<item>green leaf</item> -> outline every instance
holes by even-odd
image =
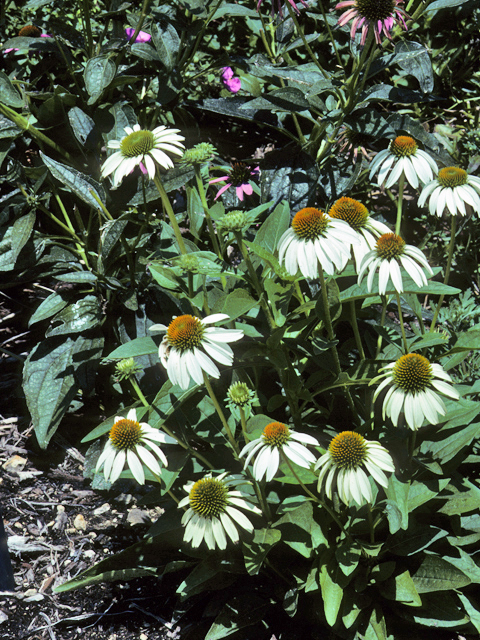
[[[387,502],[385,509],[389,523],[390,529],[390,533],[394,534],[401,528],[405,530],[408,528],[408,497],[410,484],[399,481],[393,473],[389,480],[388,486],[386,490]]]
[[[335,550],[335,557],[338,563],[340,570],[348,577],[357,567],[362,554],[361,546],[357,542],[350,539],[345,539],[337,543]]]
[[[150,44],[146,43],[133,43],[131,46],[131,52],[138,57],[142,59],[146,60],[150,62],[161,62],[161,59],[155,48],[153,48]]]
[[[470,578],[462,571],[443,558],[437,555],[426,554],[420,566],[412,578],[418,593],[427,593],[437,591],[446,591],[459,589],[471,583]]]
[[[288,511],[278,520],[273,524],[273,528],[279,528],[282,536],[282,541],[304,557],[309,558],[312,554],[312,548],[315,548],[326,541],[320,528],[313,517],[313,508],[311,502],[305,502],[296,508]]]
[[[340,294],[338,285],[335,279],[329,278],[326,285],[328,302],[331,320],[333,322],[341,315],[342,305],[340,302]],[[326,317],[323,302],[323,298],[319,295],[315,308],[315,312],[318,317],[324,324],[326,327]]]
[[[74,169],[52,159],[40,151],[40,156],[54,178],[58,180],[81,199],[96,210],[99,209],[99,204],[89,191],[94,191],[101,202],[106,203],[105,191],[101,185],[90,177]]]
[[[22,108],[24,104],[24,101],[21,96],[15,88],[11,82],[9,78],[5,73],[0,71],[0,102],[2,102],[6,105],[16,108]]]
[[[110,54],[102,54],[89,59],[84,70],[84,79],[86,89],[90,97],[87,104],[92,105],[99,99],[103,92],[110,84],[114,78],[116,73],[116,65],[110,58]]]
[[[477,598],[476,606],[473,605],[471,600],[460,591],[457,595],[461,601],[464,608],[469,617],[471,623],[476,629],[480,634],[480,605]],[[469,597],[473,599],[471,594]]]
[[[260,97],[253,100],[245,104],[245,109],[268,109],[272,111],[289,112],[295,112],[308,110],[310,105],[304,94],[300,89],[293,87],[284,87],[264,94]]]
[[[78,389],[73,373],[73,356],[75,349],[75,341],[69,338],[56,347],[51,340],[44,340],[33,349],[25,362],[23,373],[23,387],[28,408],[32,417],[36,436],[40,447],[45,449],[69,406]]]
[[[205,640],[220,640],[233,634],[242,629],[247,628],[263,620],[270,609],[271,605],[270,601],[252,591],[235,596],[226,603],[205,636]]]
[[[319,579],[324,607],[324,611],[327,622],[331,627],[335,625],[342,601],[343,595],[343,586],[335,581],[334,576],[338,569],[334,567],[332,561],[327,564],[322,564],[320,568],[320,574]]]
[[[446,591],[439,593],[423,593],[422,598],[423,607],[414,609],[410,615],[406,614],[405,610],[400,613],[413,623],[423,625],[429,629],[436,628],[453,628],[457,629],[469,622],[469,619],[462,610],[461,603],[456,594]]]
[[[287,201],[284,200],[276,206],[259,229],[255,236],[255,244],[265,248],[272,254],[276,252],[278,244],[280,238],[290,225],[290,209]]]
[[[107,259],[113,249],[118,245],[124,230],[128,223],[128,220],[120,218],[104,223],[100,240],[101,254],[103,261]]]
[[[426,525],[420,529],[397,534],[388,540],[387,545],[389,551],[396,555],[403,556],[407,556],[414,555],[429,547],[437,541],[447,536],[448,532],[432,525]]]
[[[396,135],[395,129],[390,126],[385,118],[379,113],[373,109],[360,108],[353,111],[353,113],[345,118],[345,124],[354,131],[369,136],[377,138],[394,138]]]
[[[428,51],[424,46],[416,42],[402,41],[395,45],[395,50],[396,54],[395,61],[400,67],[410,75],[416,78],[420,85],[421,90],[425,93],[433,91],[434,83],[432,65]]]
[[[161,266],[157,264],[150,264],[148,268],[152,276],[159,286],[165,289],[173,291],[178,290],[180,286],[179,278],[175,275],[171,268]]]
[[[151,29],[152,41],[158,53],[161,62],[169,73],[174,68],[179,50],[180,46],[180,39],[173,25],[163,20],[161,23],[153,23]]]
[[[444,559],[461,571],[470,579],[472,583],[480,584],[480,568],[475,562],[471,555],[467,553],[461,549],[457,549],[460,555],[460,558],[445,556],[444,555]]]
[[[407,570],[404,572],[385,582],[379,583],[378,588],[379,592],[387,599],[396,601],[409,606],[418,607],[422,605],[422,601],[416,588],[409,571]]]
[[[106,361],[110,360],[149,355],[158,353],[158,346],[150,336],[136,338],[118,347],[107,356],[105,358]]]
[[[34,211],[31,212],[15,220],[13,226],[11,248],[13,262],[16,262],[20,252],[28,241],[32,233],[36,219],[36,215]]]
[[[246,290],[238,288],[229,294],[225,300],[221,312],[227,314],[230,318],[230,320],[234,320],[246,314],[251,309],[259,304]]]
[[[454,425],[448,422],[430,436],[431,440],[425,440],[420,447],[420,452],[428,457],[432,456],[442,464],[444,464],[453,459],[462,449],[470,444],[480,433],[480,422],[473,423],[469,425],[469,416],[465,406],[466,402],[470,402],[463,399],[456,401],[460,405],[459,410],[461,413],[461,405],[464,405],[465,421],[465,426],[459,425]],[[479,413],[480,409],[480,403],[474,403],[479,406],[474,408],[475,415]]]
[[[59,335],[64,335],[72,333],[78,333],[86,331],[97,326],[101,323],[102,317],[99,301],[96,296],[89,295],[73,304],[69,305],[63,309],[53,318],[52,323],[46,334],[47,338]],[[61,324],[55,326],[51,325],[58,322]]]
[[[93,273],[89,271],[71,271],[73,272],[62,274],[54,274],[56,279],[63,282],[85,284],[93,284],[97,282],[97,276]]]
[[[248,542],[242,541],[242,549],[246,568],[249,575],[257,575],[259,572],[268,553],[272,547],[280,541],[281,537],[281,532],[276,529],[263,528],[254,531],[254,535],[253,540]]]
[[[68,111],[68,118],[74,134],[76,138],[82,146],[86,146],[88,148],[93,149],[95,144],[94,135],[95,127],[95,123],[93,119],[78,107],[74,106]]]
[[[460,487],[453,483],[447,486],[441,497],[447,497],[447,503],[438,510],[438,512],[448,515],[459,515],[473,511],[480,511],[480,488],[466,478],[461,479]]]
[[[438,11],[442,9],[455,7],[460,6],[467,4],[469,0],[436,0],[424,9],[425,12]]]
[[[62,298],[62,296],[56,293],[52,293],[46,298],[42,302],[29,320],[29,326],[46,319],[54,315],[63,309],[67,305],[67,301]]]
[[[226,16],[247,16],[258,19],[258,13],[254,10],[237,4],[229,3],[223,4],[216,10],[212,20],[217,20]]]
[[[461,290],[439,282],[431,281],[427,283],[424,287],[419,288],[402,268],[401,270],[405,293],[440,295],[457,295]],[[352,300],[357,300],[372,297],[378,297],[378,274],[374,277],[371,294],[368,291],[366,278],[365,277],[360,285],[356,284],[343,291],[340,292],[340,300],[342,303]],[[386,295],[395,295],[395,290],[390,280],[387,287]]]

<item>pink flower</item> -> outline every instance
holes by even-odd
[[[139,32],[135,40],[135,43],[142,43],[149,42],[151,39],[151,35],[143,31],[139,31]],[[135,32],[135,28],[128,27],[125,30],[126,35],[129,41],[131,39]]]
[[[237,93],[241,88],[241,80],[239,77],[235,77],[233,70],[229,67],[224,67],[222,70],[221,79],[224,85],[229,91],[233,93]]]
[[[249,195],[253,194],[253,188],[249,181],[252,178],[257,176],[259,172],[259,167],[251,168],[242,162],[234,162],[232,168],[228,175],[209,181],[209,184],[226,181],[225,185],[221,187],[215,197],[215,201],[228,189],[233,186],[236,188],[236,194],[240,201],[243,201],[244,194]]]
[[[408,29],[404,20],[409,18],[405,11],[397,6],[404,0],[344,0],[336,5],[336,9],[350,8],[340,16],[338,22],[339,26],[343,26],[353,18],[350,33],[351,39],[355,38],[356,31],[361,28],[361,47],[365,44],[367,35],[371,27],[373,28],[376,44],[381,44],[381,37],[382,31],[387,38],[391,39],[390,33],[396,22],[406,30]]]
[[[282,0],[276,0],[277,5],[276,8],[272,0],[272,16],[273,18],[276,9],[279,14],[282,19],[283,17],[282,4]],[[288,0],[289,3],[299,16],[300,12],[294,0]],[[262,3],[262,0],[258,0],[257,7],[258,12]],[[300,0],[304,7],[308,8],[308,4],[304,0]]]

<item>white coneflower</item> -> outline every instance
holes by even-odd
[[[112,483],[116,481],[122,472],[126,462],[135,479],[141,484],[145,483],[144,465],[158,476],[162,473],[158,460],[165,466],[168,466],[167,458],[157,444],[177,444],[175,439],[143,422],[137,422],[136,409],[130,409],[126,418],[116,415],[114,424],[109,433],[109,439],[97,462],[96,469],[97,473],[103,466],[105,478]]]
[[[303,445],[319,446],[318,441],[312,436],[290,430],[284,423],[272,422],[265,427],[261,437],[248,443],[240,452],[240,458],[246,454],[245,469],[252,457],[256,455],[253,471],[254,478],[259,482],[265,476],[267,481],[272,480],[279,468],[281,453],[297,465],[307,469],[316,461],[316,456]]]
[[[384,472],[391,472],[395,470],[392,458],[386,449],[377,442],[367,440],[358,433],[350,431],[344,431],[333,438],[326,453],[318,460],[315,466],[316,470],[320,469],[318,481],[318,492],[322,490],[323,484],[327,496],[332,500],[333,490],[335,485],[341,500],[347,505],[353,500],[360,506],[366,502],[373,503],[373,496],[368,474],[372,476],[377,483],[386,488],[388,484],[388,479]]]
[[[480,214],[480,178],[470,175],[463,169],[456,167],[447,167],[440,170],[436,179],[426,185],[421,192],[418,202],[419,207],[423,207],[429,197],[429,212],[438,216],[442,216],[445,208],[453,215],[459,214],[465,216],[467,212],[466,206],[470,205],[477,214]]]
[[[424,268],[431,277],[433,273],[425,257],[421,251],[412,245],[407,245],[401,237],[393,233],[389,233],[381,235],[377,240],[375,248],[367,253],[362,260],[358,274],[358,284],[360,284],[366,271],[369,271],[367,282],[368,292],[372,291],[374,277],[377,270],[379,271],[379,294],[384,296],[390,278],[397,293],[403,293],[403,282],[400,267],[401,265],[419,287],[426,285],[427,280],[423,270]]]
[[[230,367],[233,361],[233,352],[227,343],[240,340],[244,334],[241,330],[229,329],[207,326],[222,320],[229,319],[228,315],[219,313],[208,316],[203,319],[190,315],[176,316],[169,325],[157,324],[150,327],[150,331],[165,331],[166,333],[159,347],[159,356],[170,380],[184,389],[188,388],[191,377],[198,385],[204,382],[203,371],[214,378],[219,378],[220,372],[213,360]]]
[[[184,542],[190,542],[195,549],[204,541],[209,549],[213,550],[217,545],[219,549],[225,549],[227,545],[227,536],[235,543],[239,541],[238,526],[252,533],[253,527],[250,521],[239,509],[243,509],[261,515],[260,510],[250,502],[251,498],[248,494],[238,489],[239,485],[246,484],[245,479],[233,476],[227,477],[227,473],[223,473],[215,478],[208,476],[196,482],[187,484],[184,488],[189,495],[180,501],[179,507],[189,507],[182,517],[182,523],[185,527]],[[237,490],[229,490],[233,485]]]
[[[378,237],[383,234],[390,233],[390,229],[384,224],[371,218],[367,209],[363,204],[352,198],[346,197],[342,197],[333,204],[328,213],[332,218],[345,221],[357,234],[358,240],[358,244],[353,244],[352,248],[355,260],[357,271],[359,268],[362,260],[365,255],[374,248]]]
[[[435,161],[426,152],[419,149],[417,144],[414,139],[409,136],[399,136],[391,141],[388,148],[378,153],[372,162],[369,176],[371,180],[377,171],[379,171],[377,179],[380,186],[385,183],[387,189],[394,185],[400,178],[403,172],[408,182],[413,188],[417,188],[420,182],[424,184],[432,180],[434,174],[438,173],[438,167]]]
[[[350,249],[351,245],[359,242],[355,231],[344,221],[334,219],[316,208],[308,207],[297,212],[292,221],[291,226],[281,237],[278,246],[280,264],[284,261],[286,270],[292,275],[296,275],[299,269],[306,278],[317,278],[319,268],[323,270],[329,275],[333,275],[336,268],[341,271],[345,266],[350,256]]]
[[[182,143],[185,137],[178,135],[179,129],[169,129],[163,125],[155,128],[153,131],[141,129],[137,123],[133,128],[128,126],[124,128],[126,135],[120,140],[109,140],[107,148],[119,150],[109,156],[102,166],[102,176],[105,177],[113,173],[113,182],[115,186],[119,185],[125,176],[129,175],[137,165],[152,180],[155,176],[157,164],[166,169],[173,168],[174,165],[169,154],[182,156],[184,147]]]
[[[406,422],[410,429],[416,430],[421,426],[426,418],[431,425],[439,422],[439,416],[445,415],[446,408],[438,392],[456,400],[460,397],[457,391],[449,384],[452,380],[439,364],[433,364],[425,357],[416,353],[402,355],[397,361],[386,366],[381,369],[383,373],[371,380],[370,384],[380,383],[374,394],[375,401],[383,390],[388,389],[383,402],[382,414],[389,417],[396,427],[398,425],[400,413],[404,413]]]

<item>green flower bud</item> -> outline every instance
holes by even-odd
[[[117,363],[115,369],[117,380],[122,380],[127,379],[132,376],[141,369],[136,363],[134,359],[132,357],[121,360]]]
[[[212,144],[203,142],[196,145],[190,149],[186,150],[183,155],[182,160],[182,164],[189,165],[199,165],[207,162],[212,159],[216,152],[216,148]]]

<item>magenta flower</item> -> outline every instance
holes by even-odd
[[[244,194],[250,196],[253,192],[253,188],[249,181],[249,180],[258,175],[259,171],[259,167],[251,168],[242,162],[234,162],[232,168],[228,175],[217,178],[209,181],[209,184],[226,181],[225,185],[221,187],[215,197],[215,201],[227,190],[231,187],[234,186],[236,190],[236,194],[240,201],[243,201]]]
[[[272,18],[274,15],[276,10],[279,14],[282,19],[283,17],[282,4],[282,0],[276,0],[276,8],[274,4],[274,0],[272,0]],[[287,0],[297,14],[297,15],[301,14],[294,0]],[[259,11],[261,5],[263,0],[258,0],[257,7],[257,11]],[[308,4],[304,0],[300,0],[304,7],[308,8]]]
[[[142,43],[149,42],[151,39],[151,35],[143,31],[139,31],[139,32],[135,40],[135,43]],[[125,30],[126,35],[129,41],[131,39],[135,32],[135,28],[128,27]]]
[[[350,33],[351,39],[355,38],[356,31],[361,28],[361,47],[365,44],[366,38],[370,28],[373,28],[376,43],[381,45],[381,37],[382,31],[387,38],[391,39],[390,33],[396,22],[406,30],[408,29],[404,20],[409,18],[408,14],[398,6],[404,0],[344,0],[336,5],[335,9],[349,8],[340,17],[338,21],[338,26],[343,26],[353,18]]]
[[[222,70],[221,79],[224,85],[229,91],[233,93],[237,93],[241,88],[241,78],[234,76],[233,70],[229,67],[224,67]]]

